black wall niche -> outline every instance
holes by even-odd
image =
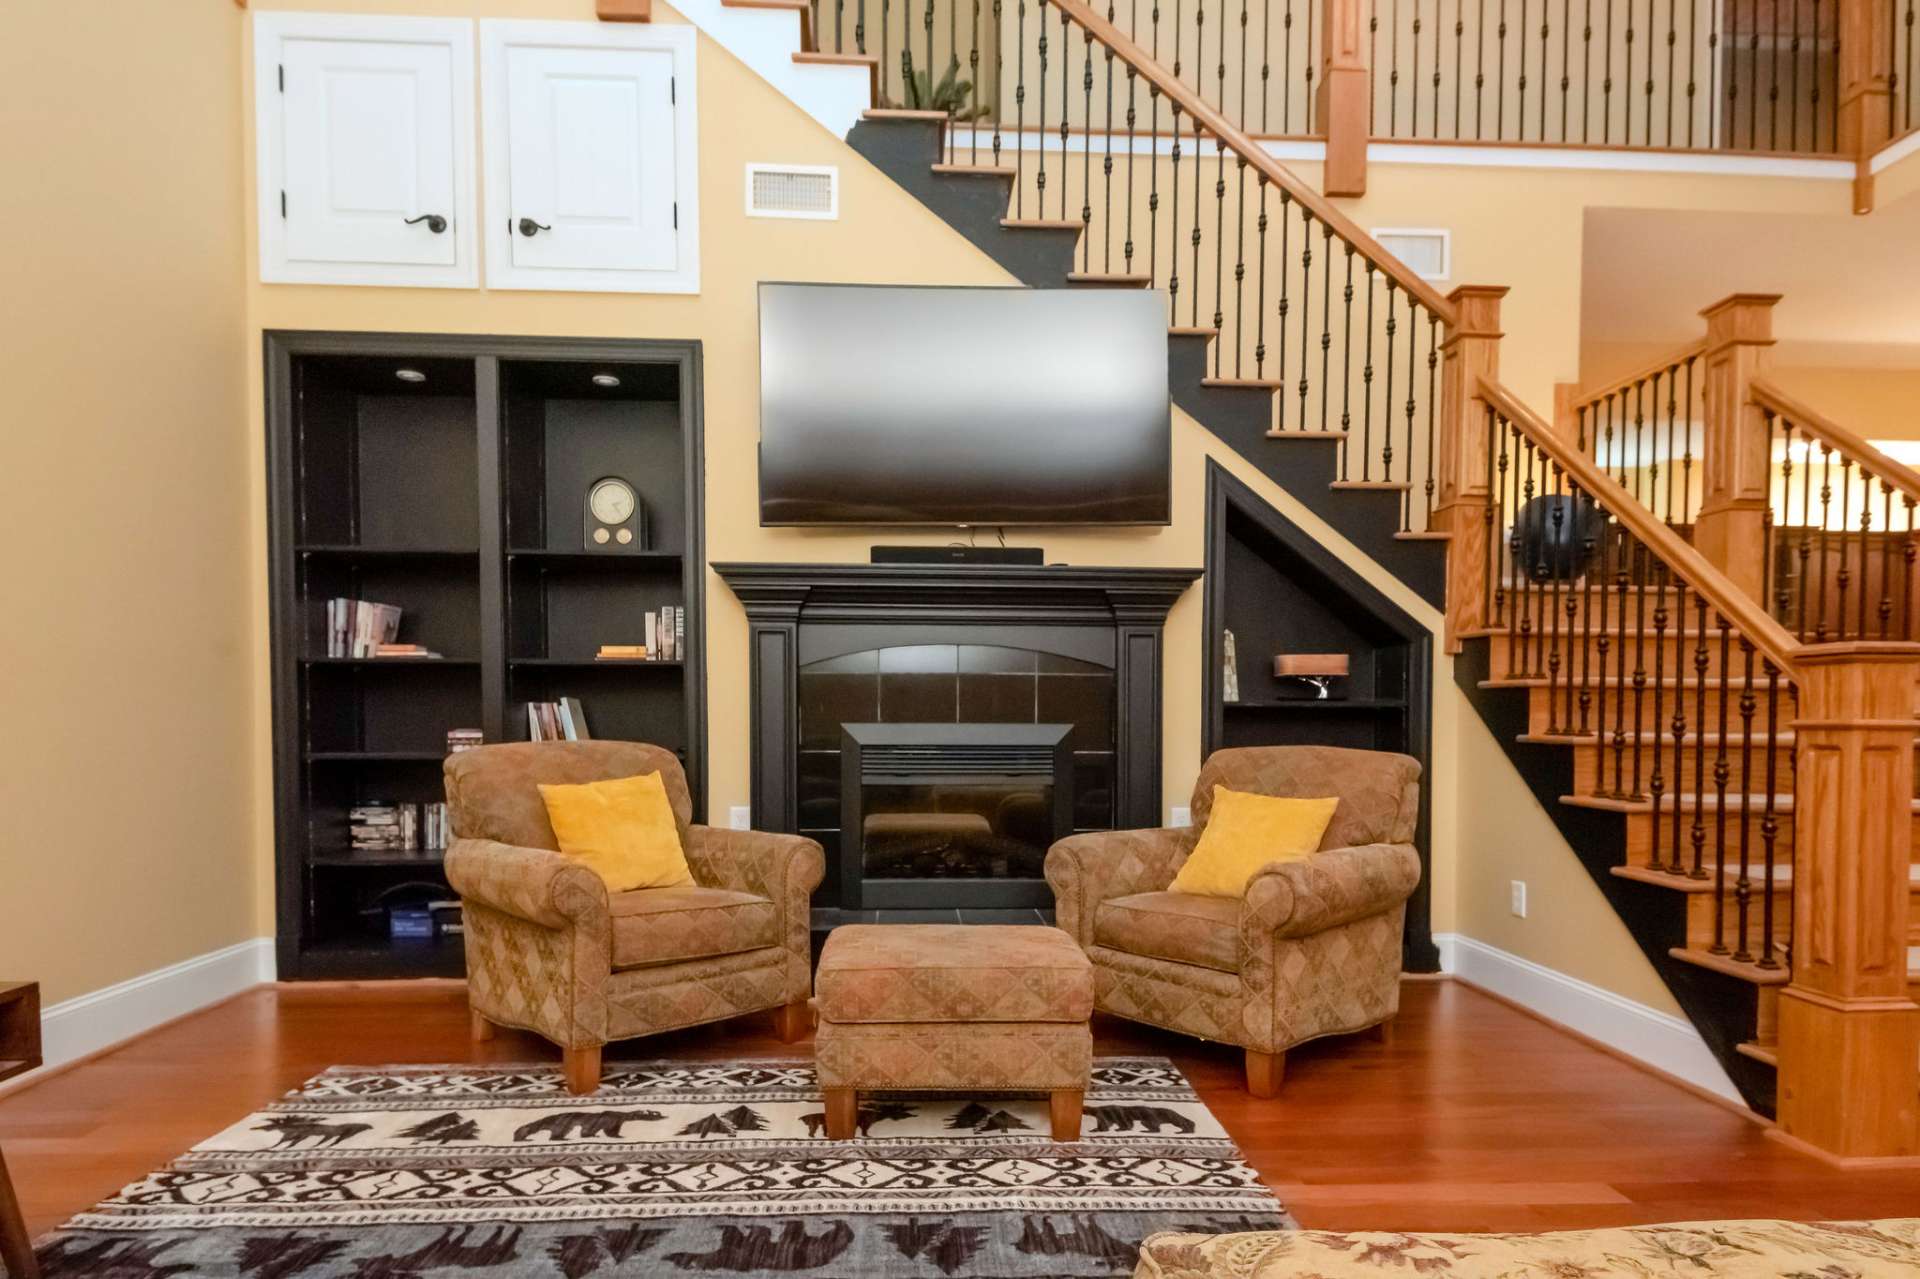
[[[1415,838],[1422,865],[1422,879],[1408,903],[1402,965],[1410,972],[1438,972],[1440,958],[1432,939],[1430,839],[1433,635],[1429,630],[1218,463],[1209,461],[1207,479],[1206,575],[1204,584],[1203,755],[1225,747],[1310,744],[1394,751],[1418,758],[1423,769]],[[1272,676],[1272,659],[1278,653],[1346,653],[1352,672],[1327,699],[1313,699],[1311,688]],[[1224,700],[1224,634],[1235,633],[1240,699],[1232,704]]]

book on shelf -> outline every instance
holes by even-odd
[[[448,730],[447,737],[447,753],[451,755],[476,748],[484,743],[484,735],[482,730],[474,728],[457,728]]]
[[[382,643],[375,646],[373,656],[379,658],[411,658],[434,659],[440,658],[444,655],[419,644]]]
[[[375,656],[379,646],[394,644],[397,640],[402,613],[398,606],[335,596],[327,601],[327,656],[334,658],[365,658]]]
[[[596,660],[617,661],[649,660],[650,654],[648,646],[643,644],[601,644],[596,653]]]
[[[347,812],[349,844],[354,851],[413,851],[444,849],[450,833],[446,804],[442,802],[416,803],[375,803],[354,804]]]
[[[578,698],[564,697],[557,701],[543,702],[528,702],[527,707],[529,740],[534,742],[591,740],[583,704]]]
[[[685,628],[684,607],[670,605],[646,612],[644,616],[644,644],[602,644],[597,655],[601,660],[680,660],[684,646]]]

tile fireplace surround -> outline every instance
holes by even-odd
[[[969,565],[759,564],[718,563],[713,568],[741,600],[750,619],[751,795],[755,824],[762,829],[807,834],[827,848],[828,876],[815,900],[817,920],[826,924],[871,917],[877,903],[882,921],[923,917],[884,892],[879,903],[846,901],[841,886],[860,871],[841,865],[842,754],[846,725],[917,724],[1066,724],[1074,829],[1152,826],[1161,823],[1162,632],[1167,612],[1202,570]],[[999,919],[1012,911],[965,908],[1014,905],[977,885],[948,899],[940,915]]]

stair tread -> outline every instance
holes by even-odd
[[[1352,491],[1383,491],[1402,492],[1410,490],[1412,486],[1410,482],[1383,480],[1342,480],[1331,482],[1330,487],[1335,490]]]
[[[1016,176],[1015,170],[1007,166],[936,163],[932,167],[933,173],[955,176],[970,176],[1004,178],[1010,180]]]
[[[1706,878],[1696,879],[1688,875],[1678,875],[1641,866],[1617,866],[1609,869],[1614,876],[1673,887],[1678,891],[1693,893],[1711,892],[1713,888],[1712,870],[1708,868]],[[1774,865],[1771,879],[1776,890],[1791,886],[1794,879],[1794,866],[1790,861]],[[1763,887],[1765,865],[1754,864],[1749,866],[1748,877],[1757,887]],[[1911,892],[1920,893],[1920,863],[1910,865],[1908,879]],[[1729,865],[1722,869],[1721,876],[1726,882],[1737,884],[1741,874],[1737,866]]]
[[[869,54],[833,52],[812,50],[802,50],[792,53],[793,60],[800,63],[842,65],[854,65],[879,67],[879,55]]]
[[[1068,230],[1078,232],[1084,230],[1084,224],[1077,219],[1015,218],[1002,218],[1000,224],[1003,228],[1010,229]]]
[[[1427,529],[1419,530],[1399,531],[1393,535],[1396,540],[1409,541],[1432,541],[1439,542],[1452,541],[1453,533],[1446,530]]]
[[[1778,1067],[1777,1044],[1755,1040],[1736,1044],[1736,1051],[1743,1055],[1771,1066]]]
[[[945,122],[950,118],[947,111],[921,110],[898,108],[870,108],[863,111],[862,117],[869,120],[900,120]],[[777,4],[775,0],[722,0],[726,3],[749,4],[765,4],[775,7],[788,7],[783,1]],[[802,0],[800,7],[807,8],[806,2]]]
[[[1218,330],[1212,327],[1196,326],[1170,326],[1168,331],[1170,336],[1181,336],[1204,337],[1210,339],[1218,337]]]
[[[1299,441],[1344,442],[1348,437],[1349,432],[1333,430],[1326,431],[1306,430],[1270,430],[1265,433],[1267,439],[1281,441]]]
[[[1149,288],[1152,283],[1152,276],[1141,274],[1087,272],[1070,272],[1067,277],[1068,284],[1083,284]]]
[[[1213,388],[1260,390],[1270,392],[1281,389],[1285,384],[1278,379],[1246,378],[1203,377],[1200,384],[1204,387]],[[1269,431],[1270,435],[1282,433]]]
[[[1695,948],[1675,947],[1668,952],[1671,957],[1759,985],[1785,985],[1791,978],[1784,965],[1771,969],[1763,969],[1757,963],[1736,961],[1730,956],[1716,955],[1708,951]]]

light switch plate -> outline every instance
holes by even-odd
[[[751,810],[749,806],[730,806],[729,811],[729,825],[731,829],[743,831],[751,829]]]
[[[1511,897],[1510,909],[1513,915],[1522,918],[1527,917],[1527,884],[1523,881],[1510,881]]]
[[[1192,825],[1190,806],[1172,806],[1170,810],[1170,827],[1183,828]]]

